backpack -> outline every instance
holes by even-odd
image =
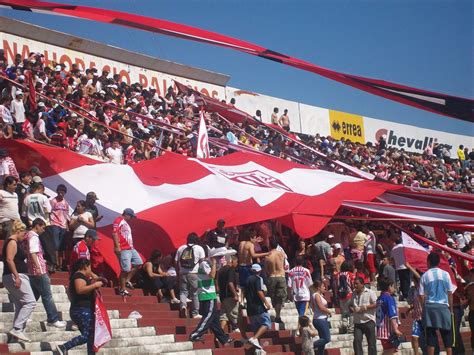
[[[194,254],[194,250],[193,245],[187,245],[185,249],[182,252],[179,261],[181,267],[183,268],[190,269],[195,268],[193,267],[197,264],[193,261],[195,260]]]
[[[345,298],[350,294],[351,290],[351,288],[349,282],[347,278],[347,275],[343,274],[340,274],[339,276],[338,283],[337,294],[339,298]]]

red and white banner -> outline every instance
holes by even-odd
[[[428,271],[427,258],[430,252],[424,248],[406,233],[402,231],[402,242],[405,259],[412,267],[422,272]],[[442,254],[439,268],[449,273],[452,282],[455,287],[457,284],[456,279],[446,259]]]
[[[99,291],[95,291],[95,306],[94,319],[95,323],[94,330],[94,342],[93,349],[96,353],[103,346],[112,339],[112,332],[109,317],[106,309],[104,305],[101,293]]]
[[[136,248],[147,258],[156,247],[164,253],[170,253],[185,242],[190,231],[200,234],[213,227],[218,219],[223,218],[228,226],[242,225],[269,219],[278,219],[304,238],[313,237],[329,222],[347,197],[362,201],[370,201],[387,191],[402,188],[387,183],[363,180],[356,178],[313,169],[281,159],[249,153],[234,153],[220,158],[199,160],[172,153],[168,153],[156,159],[141,162],[132,166],[103,163],[67,150],[24,141],[5,140],[0,143],[14,160],[20,172],[37,164],[43,173],[43,181],[50,190],[55,191],[58,184],[65,184],[68,189],[66,198],[72,206],[90,191],[94,191],[100,199],[96,202],[100,215],[105,216],[98,224],[98,230],[102,237],[96,244],[107,264],[118,272],[119,264],[113,252],[112,231],[112,222],[127,207],[134,209],[139,217],[130,222]]]
[[[198,134],[197,150],[196,154],[197,158],[203,158],[201,159],[210,158],[209,145],[208,133],[207,130],[204,115],[204,111],[201,110],[200,116],[199,135]]]

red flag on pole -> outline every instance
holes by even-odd
[[[197,150],[196,154],[197,158],[201,158],[205,159],[210,157],[209,146],[209,142],[207,130],[206,125],[204,118],[204,111],[201,110],[200,118],[199,133],[198,137]]]

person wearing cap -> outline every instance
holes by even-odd
[[[228,239],[229,237],[227,233],[224,228],[225,224],[225,220],[221,219],[219,219],[216,224],[216,228],[211,231],[207,234],[207,245],[212,248],[217,248],[221,247],[228,246]]]
[[[140,256],[133,246],[133,241],[132,232],[129,224],[127,223],[133,218],[137,218],[132,208],[125,208],[122,215],[116,218],[113,223],[113,231],[112,235],[114,242],[114,251],[119,258],[121,269],[119,284],[119,294],[123,296],[131,296],[130,292],[126,291],[126,287],[132,289],[134,288],[130,281],[138,270],[138,267],[143,264],[143,262]]]
[[[85,233],[84,238],[75,244],[72,250],[70,261],[70,270],[75,263],[80,259],[84,259],[91,260],[90,249],[95,242],[99,239],[97,232],[93,229],[88,229]],[[97,278],[97,276],[94,277]]]
[[[86,205],[86,211],[88,211],[92,215],[94,222],[95,223],[100,222],[98,221],[102,220],[103,216],[99,214],[97,207],[95,203],[98,199],[99,200],[96,194],[96,193],[91,191],[86,194],[86,201],[85,199]]]
[[[219,342],[224,345],[235,341],[227,335],[223,330],[219,321],[219,311],[217,305],[217,296],[215,284],[215,280],[217,269],[217,262],[215,252],[216,249],[209,251],[209,258],[200,259],[198,263],[198,270],[197,274],[198,280],[197,287],[197,291],[199,302],[199,312],[202,317],[196,329],[190,333],[189,340],[193,342],[197,341],[201,341],[203,337],[210,329]]]
[[[14,125],[16,133],[19,134],[22,132],[22,126],[24,123],[26,119],[25,112],[25,108],[23,100],[23,93],[21,90],[17,90],[16,93],[15,99],[11,101],[10,107],[10,111],[14,120],[15,124]]]
[[[250,319],[251,328],[254,333],[254,335],[248,339],[249,343],[259,349],[262,349],[258,339],[263,336],[265,332],[271,328],[271,320],[268,311],[271,307],[265,296],[266,287],[261,276],[262,269],[259,264],[252,264],[251,269],[252,275],[248,277],[246,287],[245,295],[247,302],[247,314]]]

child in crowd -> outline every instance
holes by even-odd
[[[380,339],[382,343],[384,355],[393,354],[397,352],[397,345],[390,341],[394,335],[399,338],[402,334],[398,328],[398,316],[397,307],[393,295],[395,291],[395,286],[394,282],[382,276],[379,280],[379,284],[381,291],[381,293],[377,300],[376,324],[377,330],[377,339]]]
[[[311,323],[309,318],[306,316],[299,316],[299,332],[302,339],[302,355],[315,355],[314,350],[313,339],[317,334],[316,330]]]

